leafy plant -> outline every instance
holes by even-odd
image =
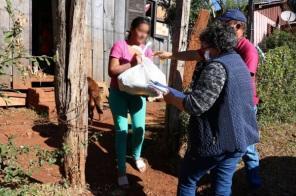
[[[188,128],[190,116],[189,114],[185,112],[181,112],[179,116],[179,122],[180,120],[179,126],[180,142],[179,140],[180,145],[179,145],[181,149],[184,152],[181,152],[183,154],[185,154],[186,149],[187,151],[189,136]],[[180,154],[180,150],[179,152]]]
[[[258,87],[259,95],[262,101],[260,105],[259,116],[261,123],[276,122],[296,122],[296,96],[296,58],[296,50],[286,45],[283,46],[274,49],[270,49],[266,54],[265,63],[261,64],[260,67],[257,80],[258,82]]]
[[[68,148],[64,145],[60,151],[59,149],[51,151],[42,149],[38,146],[33,147],[23,146],[18,146],[14,143],[13,136],[9,136],[7,144],[0,144],[0,180],[0,184],[8,186],[12,186],[16,187],[23,184],[28,184],[29,180],[33,173],[37,171],[37,169],[45,164],[45,163],[50,164],[55,164],[63,162],[63,158],[65,154],[69,152]],[[28,156],[33,157],[26,163],[20,163],[20,156]],[[28,165],[27,167],[23,167],[22,165]]]
[[[225,10],[228,9],[239,9],[243,11],[248,11],[246,10],[248,5],[248,0],[225,0],[224,6],[225,4]]]
[[[82,190],[78,190],[67,187],[68,186],[63,183],[64,184],[45,184],[31,183],[33,184],[26,185],[22,185],[18,188],[0,187],[0,195],[3,196],[36,196],[45,195],[45,192],[47,196],[65,196],[80,195],[84,195]]]
[[[209,5],[208,1],[198,0],[192,0],[191,3],[190,9],[189,24],[189,30],[193,27],[197,16],[198,16],[199,10],[204,8],[205,9],[210,9],[210,3]],[[175,18],[179,16],[176,15],[176,5],[175,1],[172,1],[170,5],[166,4],[160,4],[163,6],[167,9],[165,21],[170,26],[171,30],[172,31],[173,31],[175,23]]]
[[[265,51],[268,51],[269,49],[273,49],[277,47],[283,46],[287,46],[290,48],[296,49],[296,35],[289,32],[284,31],[276,30],[269,36],[264,38],[262,42],[258,45]]]
[[[0,144],[0,175],[1,173],[4,177],[3,178],[3,182],[6,183],[14,184],[23,182],[27,182],[28,178],[27,177],[31,174],[31,170],[29,169],[26,171],[23,170],[20,165],[18,161],[18,157],[21,155],[30,153],[29,152],[29,148],[26,146],[18,147],[14,144],[12,135],[8,139],[8,143],[6,144]]]

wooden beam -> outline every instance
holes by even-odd
[[[176,17],[173,28],[172,42],[173,46],[172,47],[173,53],[186,50],[187,46],[188,30],[189,22],[190,10],[191,0],[177,0],[176,3]],[[182,80],[179,80],[182,78],[183,74],[184,62],[180,61],[176,61],[174,59],[171,63],[170,72],[169,83],[171,86],[176,88],[180,90],[182,89]]]
[[[172,47],[173,53],[180,51],[186,50],[187,46],[187,37],[189,22],[191,0],[176,0],[176,17],[174,22],[172,40]],[[176,107],[168,105],[166,109],[166,129],[164,139],[167,140],[171,137],[172,138],[173,133],[176,133],[179,126],[179,111]],[[172,60],[171,62],[169,78],[169,85],[175,89],[182,90],[182,79],[184,64],[184,62],[180,61]],[[178,138],[168,140],[172,142],[168,145],[168,150],[176,152],[178,147],[176,145]]]
[[[196,50],[200,48],[201,47],[201,43],[200,42],[199,37],[202,31],[207,27],[210,16],[210,12],[208,10],[202,9],[200,11],[195,23],[192,31],[191,34],[187,50]],[[187,61],[189,62],[185,62],[184,72],[183,79],[183,88],[185,88],[189,86],[191,82],[192,78],[197,62],[198,61]]]
[[[19,106],[25,106],[26,104],[26,95],[25,93],[11,92],[5,92],[1,91],[0,94],[4,95],[4,98],[1,98],[0,96],[0,107]]]

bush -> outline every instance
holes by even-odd
[[[262,101],[260,105],[259,116],[260,121],[264,123],[267,122],[296,122],[296,79],[296,51],[292,48],[286,45],[269,50],[266,55],[266,60],[264,64],[260,65],[257,81],[258,83],[258,89],[259,95]]]
[[[270,49],[273,49],[277,47],[284,46],[288,46],[288,47],[296,49],[296,35],[288,32],[277,30],[273,32],[273,34],[268,37],[265,38],[259,45],[262,50],[267,51]]]

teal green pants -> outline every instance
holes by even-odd
[[[129,94],[113,88],[110,88],[109,103],[113,117],[115,130],[115,147],[118,164],[118,169],[120,174],[124,175],[126,171],[126,157],[127,145],[128,123],[128,112],[131,116],[132,130],[133,130],[132,135],[132,155],[135,160],[137,160],[140,158],[144,137],[145,127],[146,105],[146,101],[145,97],[133,95]]]

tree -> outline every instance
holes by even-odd
[[[64,167],[66,179],[67,179],[73,187],[85,187],[85,165],[87,153],[88,133],[87,98],[87,88],[86,71],[84,61],[85,18],[86,1],[74,0],[57,0],[57,24],[58,24],[56,41],[57,53],[57,61],[55,73],[55,96],[60,129],[64,132],[64,149],[66,149],[64,160]]]

